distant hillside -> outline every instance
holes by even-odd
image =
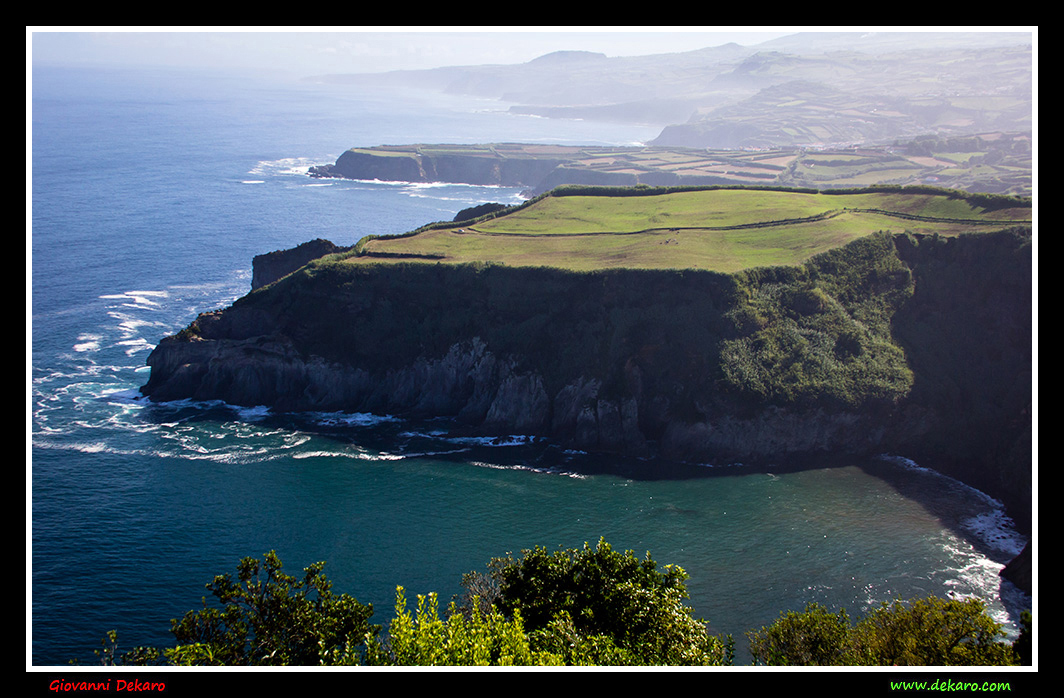
[[[648,123],[666,127],[655,144],[706,148],[806,146],[832,147],[889,143],[896,139],[927,134],[952,136],[994,131],[1024,131],[1032,129],[1033,93],[1032,34],[1020,32],[830,32],[800,33],[755,46],[725,45],[687,52],[631,57],[611,57],[580,51],[557,52],[519,65],[460,66],[417,71],[316,76],[316,81],[367,86],[402,86],[511,102],[513,112],[560,118],[579,118]]]

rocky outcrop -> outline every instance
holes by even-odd
[[[255,256],[253,260],[252,291],[265,286],[295,271],[308,263],[325,255],[341,252],[348,248],[340,247],[329,241],[320,238],[301,244],[293,249],[281,250]]]
[[[322,411],[341,410],[404,414],[413,418],[447,416],[481,434],[501,435],[514,434],[557,436],[575,448],[645,454],[648,446],[638,427],[638,407],[634,400],[620,402],[598,399],[598,382],[581,378],[551,397],[541,374],[520,371],[513,360],[498,359],[479,338],[452,346],[445,356],[435,359],[420,358],[411,365],[377,374],[317,357],[305,357],[281,335],[242,336],[246,333],[219,326],[224,320],[218,312],[202,314],[193,325],[195,335],[190,338],[178,336],[164,338],[148,360],[153,375],[141,391],[158,402],[179,399],[210,400],[221,399],[237,405],[269,405],[281,411]]]
[[[1012,582],[1015,586],[1029,595],[1033,592],[1033,561],[1030,541],[1028,542],[1022,551],[1001,570],[1000,576]]]

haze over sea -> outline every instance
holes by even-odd
[[[337,414],[292,415],[213,404],[145,402],[137,391],[149,378],[144,362],[157,340],[186,326],[200,312],[224,307],[249,290],[252,256],[322,237],[347,246],[367,234],[398,234],[485,201],[518,202],[519,189],[310,179],[307,167],[332,162],[346,147],[409,143],[537,142],[628,145],[655,137],[657,128],[509,116],[504,104],[435,95],[354,91],[350,88],[211,71],[35,67],[32,76],[32,185],[29,506],[32,622],[28,663],[39,665],[91,664],[105,632],[117,628],[120,647],[172,644],[169,621],[198,606],[213,575],[233,571],[238,559],[275,549],[290,572],[322,559],[336,590],[375,605],[375,622],[387,623],[397,584],[412,595],[436,591],[445,600],[459,592],[461,575],[504,553],[541,545],[553,550],[600,539],[688,571],[691,604],[716,632],[736,635],[740,664],[749,661],[742,635],[814,600],[858,616],[881,601],[930,595],[978,596],[1013,633],[1025,598],[997,573],[1024,545],[995,500],[895,454],[836,467],[754,472],[726,462],[669,466],[563,452],[548,443],[515,438],[497,443],[446,438],[446,423],[413,423],[385,415]]]

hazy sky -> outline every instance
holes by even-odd
[[[389,70],[429,68],[447,65],[508,64],[521,63],[556,50],[584,50],[600,52],[609,56],[642,55],[692,50],[734,42],[749,46],[803,29],[784,27],[625,27],[617,28],[575,27],[478,27],[466,28],[406,27],[298,28],[290,30],[266,27],[245,30],[225,27],[213,32],[199,28],[132,28],[28,27],[29,48],[34,63],[157,65],[278,69],[302,75],[332,72],[380,72]]]

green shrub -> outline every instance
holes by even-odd
[[[851,631],[849,619],[845,611],[834,613],[816,603],[809,603],[803,612],[790,611],[784,614],[771,626],[749,634],[750,651],[758,662],[768,665],[830,666],[845,664],[848,638]]]
[[[509,619],[493,608],[482,614],[478,606],[473,606],[467,615],[460,612],[455,604],[450,605],[447,620],[439,618],[437,594],[419,595],[416,617],[407,610],[404,589],[399,586],[396,595],[395,618],[391,621],[387,645],[371,643],[367,656],[367,663],[373,665],[434,666],[525,666],[562,664],[561,656],[548,652],[532,650],[518,611]]]
[[[722,665],[731,663],[732,641],[710,636],[704,622],[695,618],[685,602],[687,574],[679,566],[667,565],[661,572],[649,555],[640,561],[631,551],[618,552],[602,539],[596,546],[550,552],[540,546],[523,552],[522,558],[494,558],[489,565],[490,575],[499,583],[497,605],[506,614],[520,613],[537,648],[564,653],[567,663],[594,664],[697,665]]]

